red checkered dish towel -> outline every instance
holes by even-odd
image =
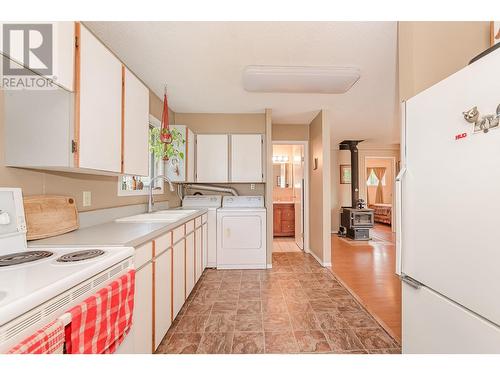
[[[64,326],[63,322],[59,320],[55,320],[22,341],[13,348],[9,350],[8,354],[62,354],[65,336],[64,335]]]
[[[134,304],[135,270],[131,270],[98,292],[70,310],[71,322],[66,328],[66,354],[104,354],[113,353],[125,338],[131,328]]]

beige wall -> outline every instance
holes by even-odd
[[[181,125],[187,125],[190,129],[196,133],[258,133],[265,134],[265,114],[223,114],[201,113],[179,113],[175,112],[175,123]]]
[[[326,118],[326,111],[322,110],[312,121],[309,126],[309,213],[309,249],[325,266],[331,264],[331,238],[330,234],[331,222],[330,209],[331,205],[330,198],[331,191],[330,180],[331,169],[330,168],[330,139],[329,124]],[[318,160],[317,169],[313,170],[315,157]]]
[[[29,170],[16,168],[8,168],[4,166],[4,106],[3,93],[0,89],[0,187],[22,187],[24,195],[45,194],[61,194],[74,196],[79,211],[85,211],[141,203],[147,202],[147,196],[117,197],[117,177],[103,176],[96,176],[84,174]],[[150,112],[156,117],[161,118],[161,100],[153,94],[150,94]],[[169,204],[173,207],[179,204],[175,194],[167,191],[167,193],[157,197],[157,201],[169,200]],[[92,205],[88,207],[82,207],[82,191],[92,191]]]
[[[399,83],[400,99],[404,100],[409,98],[463,68],[475,56],[490,46],[490,22],[454,22],[448,21],[446,22],[399,22],[398,29]]]
[[[271,157],[273,152],[272,137],[272,109],[265,109],[265,149],[264,158],[266,167],[264,172],[266,177],[265,194],[266,202],[272,202],[272,193],[273,195],[272,183],[269,182],[273,180],[272,158]],[[266,216],[267,224],[267,262],[268,266],[272,266],[272,256],[273,234],[273,205],[268,203]]]
[[[272,141],[307,141],[309,138],[309,124],[272,124]]]

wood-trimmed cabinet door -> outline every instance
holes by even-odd
[[[198,227],[195,231],[195,251],[196,255],[195,262],[195,284],[200,279],[201,275],[203,272],[203,251],[202,240],[203,232],[202,227]]]
[[[122,135],[123,139],[122,150],[122,173],[131,175],[148,176],[149,172],[149,147],[148,143],[149,133],[149,90],[132,72],[123,66],[123,128]]]
[[[152,354],[152,320],[153,310],[152,303],[153,299],[152,290],[153,290],[152,263],[150,261],[136,272],[134,306],[133,326],[132,326],[134,341],[134,353],[139,354]]]
[[[229,182],[229,174],[228,136],[227,134],[197,134],[196,139],[196,181],[209,183],[218,182]]]
[[[78,44],[79,58],[76,62],[79,73],[79,87],[77,87],[79,100],[77,108],[77,119],[76,128],[78,147],[78,163],[77,167],[89,169],[121,173],[121,168],[122,88],[122,63],[87,29],[80,24],[80,35]]]
[[[195,282],[195,260],[196,256],[195,249],[195,236],[194,232],[192,232],[186,236],[186,298],[188,297],[193,289]]]
[[[154,338],[154,349],[156,350],[171,325],[172,320],[171,311],[172,285],[171,281],[172,273],[172,248],[169,248],[155,259],[155,304],[155,320],[154,329],[155,333]]]
[[[172,271],[173,275],[172,280],[173,280],[172,291],[173,310],[172,319],[176,319],[175,318],[181,309],[185,301],[185,242],[185,238],[176,243],[173,248],[173,262]]]
[[[207,267],[208,257],[208,246],[209,242],[208,237],[208,222],[206,222],[202,224],[202,272]]]
[[[231,182],[263,182],[262,154],[263,138],[261,134],[231,134],[231,160],[230,164],[231,172]]]

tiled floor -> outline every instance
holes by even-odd
[[[273,239],[273,252],[302,252],[302,251],[297,245],[294,237],[277,237]]]
[[[332,248],[333,272],[361,301],[368,311],[378,318],[379,320],[398,341],[401,337],[401,282],[395,274],[395,236],[389,225],[376,224],[374,229],[370,231],[373,241],[353,241],[332,235]]]
[[[156,353],[339,353],[400,353],[399,346],[360,306],[332,275],[330,271],[321,267],[312,256],[302,253],[273,253],[273,268],[268,270],[206,270],[159,347]]]

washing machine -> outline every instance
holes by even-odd
[[[266,269],[266,210],[263,196],[223,196],[222,207],[217,210],[217,269]]]
[[[222,195],[186,195],[182,201],[182,208],[203,208],[207,209],[207,225],[208,223],[207,233],[208,239],[207,250],[204,254],[205,258],[203,263],[208,267],[213,268],[217,266],[217,221],[216,212],[221,207],[222,201]]]

